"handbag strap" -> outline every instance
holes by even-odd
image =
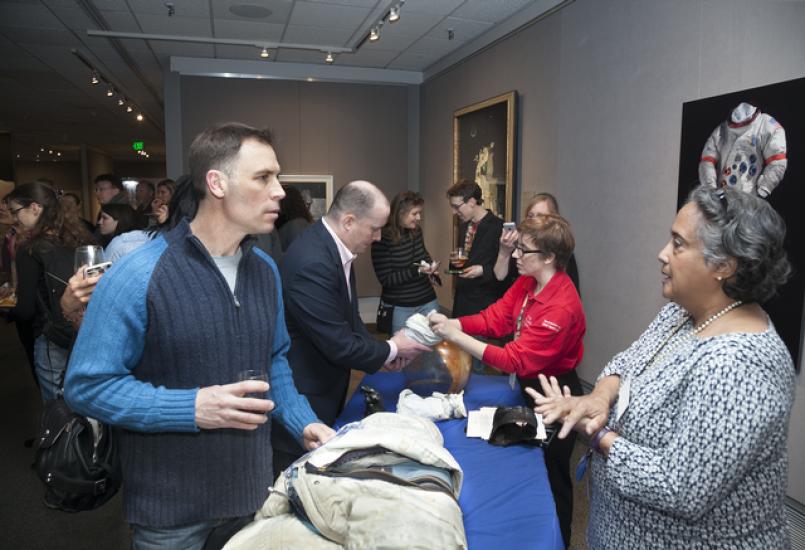
[[[101,495],[106,492],[109,481],[108,477],[104,477],[98,480],[91,481],[79,479],[63,475],[58,472],[47,471],[44,481],[47,485],[62,491],[70,493],[91,494],[95,496]],[[111,467],[105,463],[98,463],[99,467],[103,468],[104,471],[111,471]]]

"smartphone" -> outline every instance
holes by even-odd
[[[505,222],[503,225],[503,230],[506,231],[514,231],[516,228],[516,223],[514,222]]]
[[[99,275],[104,273],[112,266],[112,262],[105,262],[85,267],[85,278],[88,277]]]

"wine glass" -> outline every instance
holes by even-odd
[[[450,273],[461,273],[465,264],[468,260],[468,256],[464,248],[457,248],[451,252],[450,257]]]
[[[80,246],[75,249],[74,260],[74,272],[85,266],[91,266],[103,262],[103,248],[95,245],[89,245],[85,246]]]

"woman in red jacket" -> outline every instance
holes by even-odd
[[[522,388],[531,387],[541,391],[537,377],[540,373],[555,376],[562,386],[568,386],[574,395],[582,395],[582,389],[575,371],[583,356],[583,338],[586,328],[585,316],[578,293],[565,268],[574,248],[575,241],[567,221],[557,215],[548,214],[527,220],[518,226],[519,236],[513,253],[520,276],[502,298],[478,314],[451,319],[437,313],[429,317],[434,332],[500,371],[516,375]],[[572,487],[569,462],[575,440],[554,440],[546,450],[545,459],[565,545],[569,545],[572,516]],[[513,340],[501,347],[479,341],[470,335],[495,338],[513,335]],[[533,399],[523,391],[526,401],[533,406]]]

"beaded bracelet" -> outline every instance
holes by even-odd
[[[614,431],[608,427],[604,426],[594,435],[590,443],[590,447],[598,453],[603,455],[603,451],[600,447],[600,443],[604,436],[609,433]]]

